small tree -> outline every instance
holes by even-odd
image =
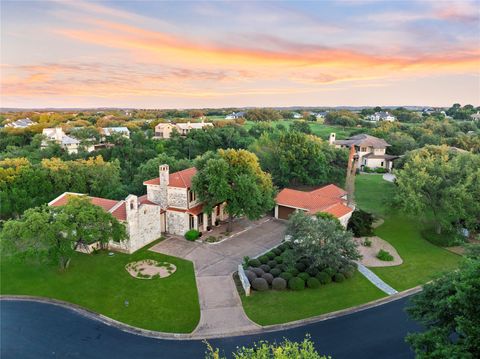
[[[234,218],[244,215],[250,219],[257,219],[274,206],[274,189],[270,176],[261,170],[257,157],[252,153],[245,150],[220,150],[216,153],[208,153],[198,160],[196,165],[198,172],[193,179],[192,185],[200,200],[204,202],[204,209],[207,213],[211,213],[214,206],[226,201],[226,210],[229,215],[228,231],[231,231]]]
[[[67,270],[74,251],[78,248],[98,241],[104,246],[109,240],[120,241],[126,238],[125,227],[114,218],[111,214],[106,212],[100,207],[93,205],[87,197],[76,197],[72,196],[66,205],[58,207],[42,206],[26,210],[21,220],[10,220],[5,223],[1,236],[2,249],[8,254],[25,259],[34,257],[42,261],[52,261],[57,262],[62,270]]]
[[[336,269],[341,268],[346,262],[359,259],[360,255],[351,233],[340,228],[335,221],[327,218],[313,217],[306,214],[302,211],[296,211],[290,217],[288,223],[287,232],[291,237],[293,245],[288,261],[292,265],[302,258],[309,258],[312,267],[327,266]]]
[[[367,212],[360,209],[356,209],[353,213],[348,223],[347,229],[351,230],[356,237],[369,236],[373,234],[373,230],[372,225],[374,219],[373,215]]]

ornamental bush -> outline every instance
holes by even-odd
[[[271,268],[276,267],[277,263],[275,260],[271,260],[267,262],[267,265]]]
[[[296,276],[300,273],[298,269],[294,268],[290,269],[287,271],[293,275],[291,276]]]
[[[277,248],[281,250],[282,252],[286,250],[287,248],[287,244],[285,243],[281,243],[283,244],[280,244]]]
[[[335,275],[336,272],[337,271],[332,268],[327,268],[323,271],[328,274],[329,274],[332,278],[334,274]]]
[[[272,274],[268,273],[266,273],[262,275],[262,278],[266,280],[268,284],[271,284],[274,278]]]
[[[332,278],[331,277],[328,273],[324,272],[319,272],[316,276],[316,277],[322,285],[323,284],[327,284],[332,282]]]
[[[320,283],[319,280],[313,277],[309,277],[311,278],[308,278],[306,283],[308,288],[312,288],[313,289],[318,288],[320,287]]]
[[[306,269],[306,265],[302,262],[298,262],[295,264],[295,268],[300,272],[304,272]]]
[[[383,261],[393,261],[394,258],[393,257],[389,252],[382,249],[378,252],[377,257],[377,258]]]
[[[267,291],[269,288],[268,282],[263,278],[256,278],[252,283],[252,288],[258,291]]]
[[[277,247],[278,248],[275,248],[271,251],[277,256],[279,256],[282,252],[282,250],[281,249]]]
[[[304,272],[301,273],[300,274],[299,272],[298,277],[304,280],[305,281],[307,281],[310,276],[308,273]]]
[[[274,278],[272,282],[272,289],[275,290],[285,290],[287,286],[287,282],[285,279],[278,277],[279,278]]]
[[[354,271],[348,270],[342,270],[340,273],[344,275],[346,279],[350,278],[354,275]]]
[[[270,260],[274,258],[275,258],[276,254],[272,251],[268,252],[267,251],[266,255]]]
[[[258,276],[256,277],[261,277],[265,272],[260,268],[252,268],[252,271]]]
[[[274,268],[270,270],[270,274],[271,274],[275,277],[279,277],[279,276],[282,272],[283,271],[279,268]]]
[[[245,270],[244,272],[250,283],[250,285],[253,281],[253,280],[257,278],[257,276],[254,272],[249,270]]]
[[[299,290],[303,290],[305,287],[305,281],[302,279],[298,277],[292,277],[288,282],[288,287],[293,290],[297,291]]]
[[[262,264],[261,263],[258,259],[251,259],[248,261],[248,265],[252,267],[258,267]]]
[[[271,269],[269,265],[265,264],[261,264],[263,265],[260,265],[260,268],[265,272],[270,272],[270,268]]]
[[[269,259],[268,256],[264,255],[263,255],[258,258],[261,263],[261,264],[265,264],[267,263]]]
[[[307,269],[306,272],[307,273],[312,277],[315,277],[319,272],[319,270],[318,269],[314,267],[311,267]]]
[[[194,241],[199,238],[200,234],[200,232],[198,230],[192,229],[188,231],[184,235],[186,239],[190,241]]]
[[[289,272],[282,272],[280,275],[280,277],[286,280],[287,281],[289,281],[292,277],[293,279],[293,275]]]
[[[283,258],[281,256],[277,256],[273,259],[279,264],[283,263]]]
[[[345,276],[341,273],[337,273],[333,276],[333,280],[338,283],[340,283],[344,281],[345,280]]]

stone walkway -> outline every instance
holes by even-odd
[[[245,256],[253,257],[270,249],[280,243],[285,235],[285,223],[267,217],[262,220],[254,223],[250,229],[220,243],[211,244],[195,242],[191,242],[179,237],[171,237],[153,246],[150,250],[190,260],[194,263],[197,285],[199,296],[201,315],[200,321],[193,334],[197,336],[210,336],[214,335],[223,336],[228,334],[248,331],[261,328],[246,316],[232,276]]]
[[[357,261],[358,268],[359,272],[363,275],[373,284],[388,295],[392,295],[398,293],[395,289],[391,287],[377,276],[376,274],[359,262]]]

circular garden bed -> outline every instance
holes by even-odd
[[[346,264],[341,268],[337,270],[325,266],[313,267],[307,258],[302,259],[296,262],[293,267],[285,265],[285,259],[291,247],[290,242],[285,242],[258,258],[254,259],[250,259],[246,265],[245,273],[251,285],[252,289],[259,291],[276,290],[302,290],[306,288],[316,289],[323,285],[333,282],[340,283],[353,276],[356,269],[355,264]]]
[[[177,270],[176,266],[170,263],[166,262],[159,262],[151,259],[141,260],[142,261],[131,262],[126,265],[125,268],[130,275],[136,278],[141,279],[146,279],[165,278],[173,274]]]

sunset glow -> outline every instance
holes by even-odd
[[[2,2],[1,55],[1,107],[85,107],[106,106],[151,108],[194,107],[263,106],[406,105],[446,106],[455,102],[480,104],[480,4],[475,1],[405,1],[382,2],[375,1],[261,2],[173,2],[153,1],[147,2],[121,1],[97,2],[59,1],[22,1]]]

